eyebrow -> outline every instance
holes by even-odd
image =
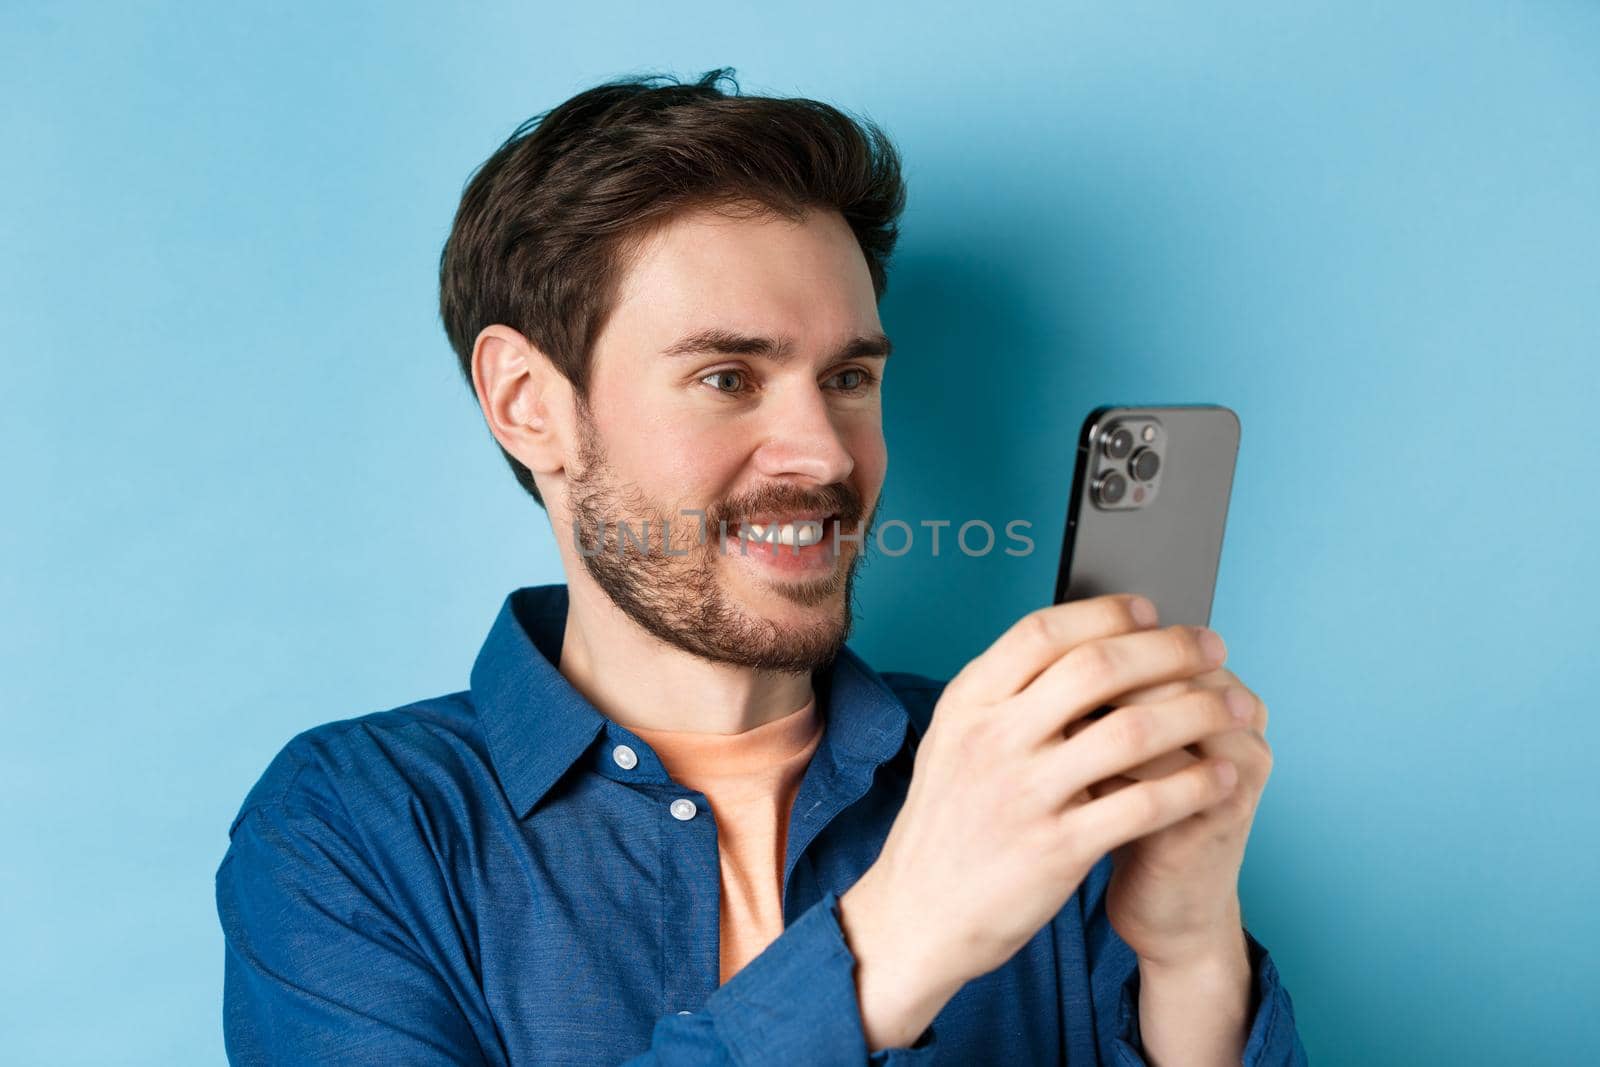
[[[759,356],[780,364],[789,360],[793,353],[793,344],[791,340],[747,335],[720,328],[708,328],[686,335],[664,350],[662,354],[671,357],[708,353]],[[886,335],[880,333],[854,337],[834,353],[833,360],[857,358],[889,358],[893,344]]]

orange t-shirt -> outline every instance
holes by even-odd
[[[743,733],[729,735],[629,727],[652,748],[674,780],[707,796],[717,824],[721,876],[720,941],[720,982],[725,982],[783,933],[782,876],[790,811],[805,769],[820,740],[821,725],[813,699],[797,711]]]

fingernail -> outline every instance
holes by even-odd
[[[1142,596],[1138,596],[1133,598],[1130,604],[1130,611],[1136,622],[1143,626],[1152,626],[1158,621],[1158,610],[1152,601]]]
[[[1231,788],[1236,782],[1238,773],[1235,765],[1227,761],[1223,761],[1217,765],[1216,770],[1217,779],[1220,785],[1225,788]]]
[[[1248,694],[1242,688],[1230,688],[1225,695],[1225,702],[1234,719],[1242,721],[1248,719],[1252,712],[1251,702]]]
[[[1201,628],[1200,641],[1208,660],[1214,664],[1220,664],[1226,658],[1226,647],[1220,636],[1214,631],[1208,628]]]

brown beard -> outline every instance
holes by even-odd
[[[809,673],[831,662],[846,639],[853,621],[854,580],[870,519],[857,546],[840,540],[840,552],[849,556],[845,566],[813,581],[776,584],[772,590],[799,605],[813,606],[839,599],[839,612],[805,627],[784,626],[739,610],[726,596],[717,572],[718,554],[739,551],[738,524],[745,515],[774,511],[827,511],[838,514],[843,532],[854,532],[861,517],[859,494],[841,483],[804,497],[781,489],[733,507],[706,508],[704,518],[658,508],[634,486],[624,490],[610,467],[591,417],[581,407],[578,414],[580,471],[569,474],[570,504],[580,558],[596,584],[622,612],[660,640],[704,659],[762,670]],[[645,546],[624,539],[617,523],[625,521]],[[673,556],[664,550],[669,529]]]

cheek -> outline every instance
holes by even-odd
[[[741,443],[730,434],[704,430],[696,432],[677,426],[660,426],[640,435],[629,445],[635,481],[650,495],[661,502],[676,501],[698,506],[720,499],[737,476],[742,460]]]
[[[843,439],[854,460],[855,466],[854,481],[875,487],[883,481],[888,463],[887,448],[881,422],[874,422],[851,429]]]

